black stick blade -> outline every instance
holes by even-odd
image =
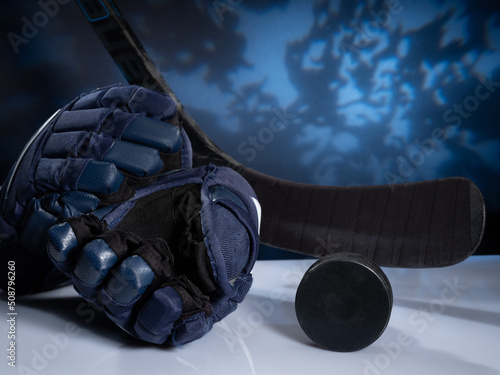
[[[247,169],[243,174],[253,184],[263,208],[267,212],[263,216],[261,242],[281,248],[317,257],[339,252],[350,252],[363,255],[384,267],[421,268],[449,266],[461,262],[470,256],[480,244],[485,225],[485,208],[483,198],[477,187],[469,179],[457,177],[394,185],[344,187],[316,186],[294,183],[269,177]]]

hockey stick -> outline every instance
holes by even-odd
[[[245,177],[255,190],[263,208],[261,242],[279,248],[317,257],[338,252],[353,252],[367,256],[381,266],[392,267],[441,267],[461,262],[471,255],[479,246],[484,229],[485,217],[484,201],[478,189],[470,180],[459,177],[393,185],[346,187],[320,186],[297,183],[269,176],[246,167],[223,152],[201,129],[182,106],[156,66],[150,58],[113,0],[77,0],[95,32],[129,83],[168,93],[176,100],[183,125],[192,142],[194,167],[210,163],[231,167]]]

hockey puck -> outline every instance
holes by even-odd
[[[296,313],[300,326],[308,337],[319,346],[325,349],[340,352],[350,352],[360,350],[370,345],[377,340],[384,331],[389,321],[393,302],[392,290],[388,279],[381,269],[373,261],[359,254],[347,253],[335,253],[322,258],[313,264],[305,274],[296,292],[295,307]]]

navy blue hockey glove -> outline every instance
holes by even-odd
[[[137,191],[133,198],[115,207],[98,209],[92,213],[70,218],[48,230],[48,253],[58,268],[71,279],[77,292],[85,299],[98,305],[112,321],[137,338],[153,343],[185,344],[199,338],[208,332],[213,325],[235,309],[248,292],[252,281],[251,270],[257,257],[259,241],[260,207],[252,188],[239,174],[228,168],[209,166],[174,172],[162,176],[153,184]]]
[[[110,86],[79,97],[53,115],[39,130],[28,143],[0,190],[0,288],[7,289],[7,262],[12,261],[16,262],[16,292],[20,294],[33,293],[53,288],[66,279],[51,263],[46,253],[46,232],[48,228],[66,218],[94,211],[99,207],[113,205],[130,199],[136,189],[151,184],[162,172],[191,167],[191,144],[178,122],[175,103],[169,96],[135,86]]]

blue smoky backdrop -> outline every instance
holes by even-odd
[[[479,254],[499,253],[500,169],[500,3],[493,1],[431,0],[313,1],[291,0],[217,0],[201,1],[147,0],[141,1],[115,0],[166,79],[188,111],[206,133],[227,153],[244,164],[264,173],[299,182],[328,185],[365,185],[398,183],[461,175],[472,180],[483,192],[487,209],[487,229]],[[125,80],[93,32],[76,1],[62,0],[4,2],[1,14],[0,166],[0,181],[4,180],[11,166],[29,138],[54,111],[81,93]],[[286,257],[287,253],[263,247],[261,258]]]

